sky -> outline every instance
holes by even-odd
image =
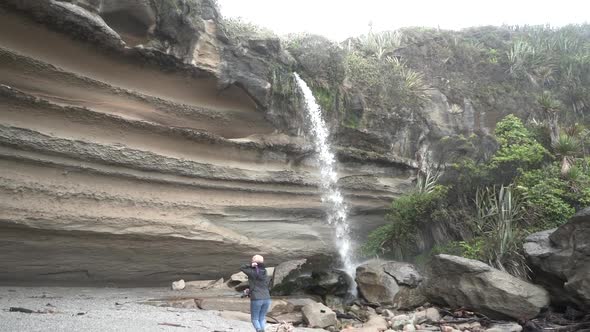
[[[590,23],[590,0],[424,0],[310,0],[218,0],[223,17],[240,17],[248,21],[270,29],[280,35],[290,33],[305,32],[323,35],[336,41],[341,41],[349,37],[367,33],[371,23],[374,31],[389,30],[412,26],[439,27],[443,29],[458,29],[474,26],[507,24],[512,25],[527,25],[549,24],[553,26],[560,26],[571,23]]]

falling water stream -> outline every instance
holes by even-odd
[[[337,185],[338,176],[335,169],[336,163],[335,155],[331,150],[329,140],[329,132],[322,117],[321,110],[314,97],[311,90],[296,72],[295,75],[296,81],[304,96],[307,115],[310,121],[311,127],[311,131],[319,165],[320,175],[320,186],[322,197],[322,202],[326,205],[328,222],[335,230],[335,243],[345,272],[352,277],[351,289],[350,290],[352,294],[356,295],[356,284],[354,283],[355,269],[352,258],[351,246],[351,242],[347,217],[347,207],[344,202],[343,197]]]

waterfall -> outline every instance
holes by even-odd
[[[320,175],[320,185],[322,201],[327,207],[327,212],[328,223],[334,227],[335,231],[335,242],[340,258],[344,265],[344,270],[348,275],[352,277],[351,289],[351,293],[356,295],[356,285],[354,281],[355,271],[355,266],[352,261],[351,242],[347,217],[347,208],[342,195],[337,185],[338,176],[335,169],[336,163],[335,155],[331,150],[329,140],[329,132],[325,123],[322,117],[321,110],[314,97],[311,90],[305,82],[295,73],[296,81],[304,96],[307,115],[311,125],[311,131],[319,165]]]

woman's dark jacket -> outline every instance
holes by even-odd
[[[250,292],[250,296],[251,300],[255,300],[270,299],[269,287],[269,283],[270,279],[267,274],[264,264],[258,264],[258,269],[248,265],[241,266],[240,270],[245,273],[248,277]]]

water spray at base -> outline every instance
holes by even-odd
[[[352,248],[347,217],[347,208],[342,195],[337,185],[338,176],[335,168],[336,160],[328,141],[329,133],[326,125],[322,117],[321,110],[314,97],[311,90],[296,72],[295,75],[296,81],[304,96],[307,115],[310,121],[311,127],[311,131],[319,165],[320,175],[320,186],[322,197],[322,202],[326,205],[327,211],[328,222],[335,228],[336,236],[335,240],[338,253],[343,264],[344,270],[352,279],[350,292],[356,296],[356,283],[354,282],[355,270],[355,266],[352,260]]]

